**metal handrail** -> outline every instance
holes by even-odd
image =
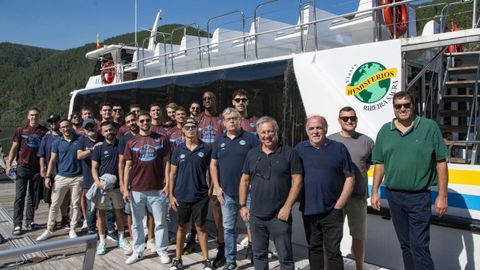
[[[480,55],[478,56],[477,67],[477,71],[475,76],[474,87],[474,91],[472,101],[472,108],[470,108],[470,117],[468,123],[467,136],[466,140],[470,140],[470,135],[472,124],[473,122],[474,128],[474,134],[475,136],[477,131],[476,128],[476,124],[478,116],[478,81],[480,77]]]
[[[172,37],[170,42],[171,46],[172,49],[173,47],[173,37],[175,32],[183,29],[183,35],[186,39],[187,31],[187,27],[197,26],[196,27],[197,30],[198,46],[191,48],[197,48],[200,52],[201,46],[200,28],[199,25],[195,23],[191,23],[191,24],[178,27],[173,29],[170,34],[171,34],[171,38]],[[172,67],[172,71],[174,71],[174,60],[173,53],[171,53],[172,57],[171,56]],[[199,53],[199,57],[200,67],[202,66],[201,59],[201,53]],[[187,52],[189,48],[185,48],[185,53]],[[180,52],[180,49],[179,51],[176,52]]]
[[[310,1],[304,2],[301,0],[298,1],[299,5],[300,17],[300,22],[303,23],[304,21],[303,15],[305,6],[309,5],[313,6],[313,10],[314,20],[317,20],[316,11],[316,0],[312,0]],[[318,50],[318,40],[317,25],[315,22],[314,27],[314,35],[315,45],[315,49]],[[302,25],[301,30],[300,40],[301,44],[301,52],[304,52],[303,35],[304,28]]]
[[[407,91],[415,84],[417,80],[423,76],[429,68],[433,62],[435,62],[444,52],[447,48],[447,47],[442,48],[444,49],[439,50],[435,56],[425,65],[422,69],[406,86],[405,91]]]
[[[236,11],[233,11],[209,18],[207,22],[207,33],[210,34],[210,25],[211,21],[234,14],[238,13],[241,15],[242,19],[242,27],[243,37],[242,35],[243,41],[244,59],[245,61],[247,57],[246,50],[246,45],[245,24],[245,15],[243,11],[239,10],[234,10]],[[208,65],[210,68],[211,64],[210,49],[211,44],[210,41],[210,37],[207,41],[207,49]]]
[[[86,249],[82,269],[85,270],[89,270],[93,269],[96,251],[97,239],[97,234],[91,235],[81,236],[76,238],[70,239],[66,239],[42,243],[24,247],[12,248],[0,251],[0,259],[14,256],[18,256],[24,254],[34,253],[40,251],[49,250],[58,248],[62,248],[75,245],[86,243]]]
[[[472,145],[472,151],[470,164],[473,165],[476,163],[477,154],[476,153],[476,147],[477,149],[479,144],[480,146],[480,141],[476,140],[469,141],[465,140],[458,140],[454,141],[449,141],[445,143],[448,145],[448,149],[447,162],[451,162],[452,157],[451,156],[452,152],[452,148],[455,146],[463,146],[465,147],[465,151],[468,151],[469,145]],[[466,152],[464,157],[465,163],[468,161],[468,156]]]
[[[253,20],[255,33],[259,32],[258,31],[258,21],[257,12],[259,8],[278,1],[279,0],[271,0],[259,4],[255,7],[254,12]],[[254,36],[255,44],[255,56],[257,60],[258,58],[258,36],[256,35]]]

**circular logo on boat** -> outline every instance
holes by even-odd
[[[397,77],[397,68],[387,68],[383,65],[377,62],[367,62],[357,67],[353,67],[347,78],[346,95],[349,96],[353,96],[363,103],[374,103],[379,101],[389,92],[391,85],[391,79]],[[350,83],[347,82],[349,78]]]
[[[200,157],[204,157],[204,153],[203,152],[199,152],[198,155]]]
[[[245,140],[241,140],[240,139],[239,144],[243,146],[244,144],[245,146],[246,142]]]

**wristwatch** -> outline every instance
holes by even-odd
[[[247,206],[246,205],[246,204],[240,204],[240,209]]]

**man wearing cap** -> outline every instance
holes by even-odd
[[[53,188],[52,193],[52,201],[48,217],[47,228],[44,233],[37,238],[37,241],[42,241],[52,237],[58,210],[59,212],[60,205],[68,191],[70,191],[71,197],[72,218],[70,224],[69,238],[73,238],[77,237],[76,231],[77,223],[80,216],[80,200],[82,192],[83,179],[82,172],[81,163],[77,158],[78,140],[78,136],[74,133],[70,123],[66,118],[60,121],[60,130],[63,136],[53,142],[51,156],[45,179],[45,188]],[[57,165],[58,173],[52,182],[52,170]]]
[[[40,116],[40,109],[33,107],[29,109],[27,114],[28,124],[17,128],[12,140],[12,144],[6,164],[6,173],[9,174],[12,169],[12,162],[17,158],[17,177],[15,183],[16,194],[15,195],[13,219],[14,225],[13,235],[20,235],[22,232],[22,224],[25,201],[27,195],[26,226],[29,230],[34,218],[34,176],[40,172],[40,164],[37,156],[37,152],[41,142],[42,137],[47,133],[48,129],[39,124]]]
[[[85,132],[85,135],[78,138],[78,142],[77,157],[79,161],[80,159],[82,164],[83,182],[83,188],[81,202],[81,207],[84,220],[83,228],[88,228],[88,232],[91,234],[95,233],[96,211],[90,211],[90,202],[87,202],[86,195],[91,186],[94,182],[91,172],[91,161],[90,156],[93,151],[95,144],[101,141],[102,139],[95,130],[95,123],[93,119],[88,118],[82,122],[83,128]]]
[[[49,161],[51,157],[51,151],[52,145],[54,141],[62,136],[59,130],[59,124],[60,116],[56,114],[51,114],[47,120],[50,126],[50,129],[42,139],[37,155],[40,159],[40,173],[43,178],[45,178]],[[64,228],[69,228],[69,220],[67,208],[68,208],[68,200],[64,200],[60,208],[62,216],[61,225]],[[57,167],[53,167],[52,176],[54,178],[57,172]]]

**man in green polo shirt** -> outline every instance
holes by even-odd
[[[438,195],[435,201],[435,210],[437,215],[441,217],[446,213],[448,207],[447,196],[448,174],[447,161],[447,148],[443,140],[438,125],[432,120],[414,115],[414,105],[412,96],[407,92],[401,92],[394,94],[393,101],[395,119],[391,122],[385,124],[378,133],[374,148],[372,160],[375,165],[371,201],[372,208],[380,211],[380,199],[378,190],[383,177],[385,176],[386,193],[393,224],[401,247],[405,269],[435,269],[429,249],[429,228],[431,213],[431,201],[430,186],[437,184],[438,188]]]

